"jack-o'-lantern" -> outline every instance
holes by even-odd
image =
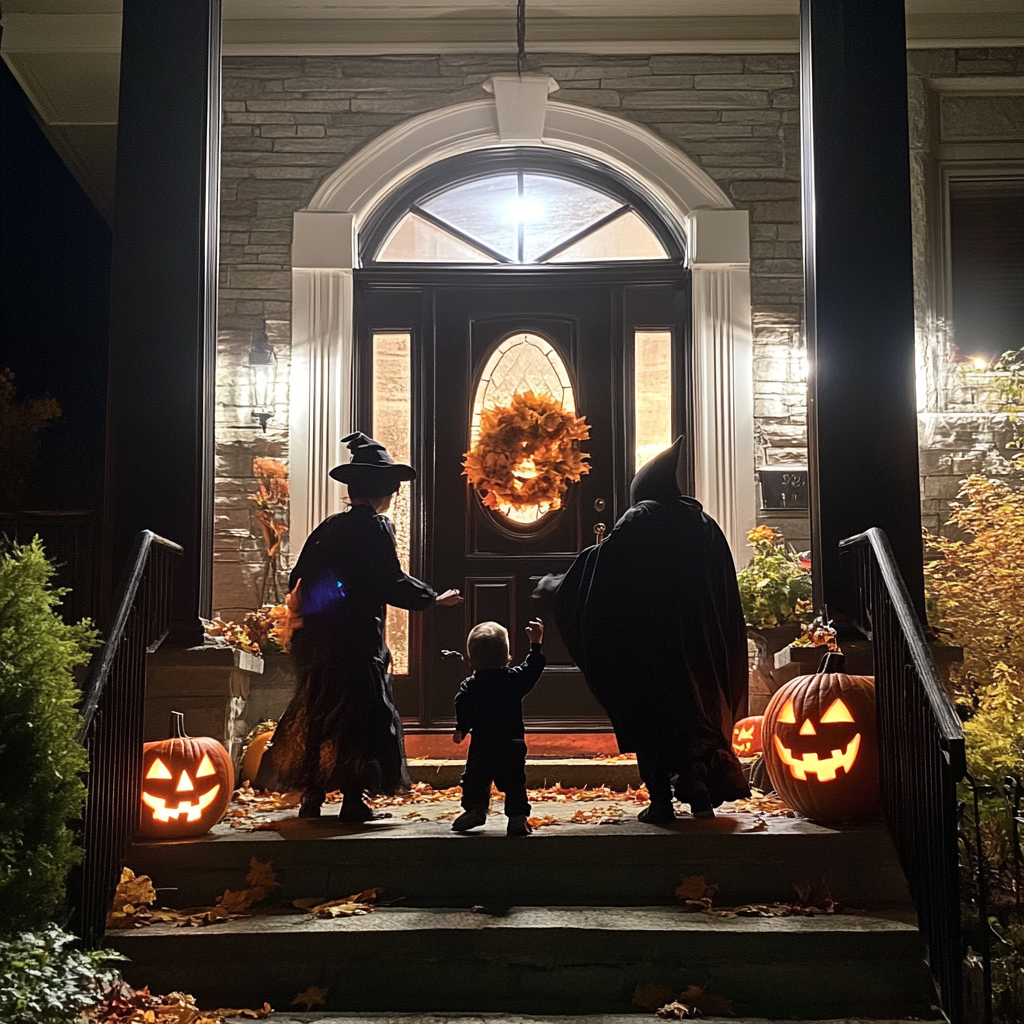
[[[172,712],[169,739],[144,744],[142,799],[139,833],[148,838],[182,838],[204,834],[218,822],[228,807],[232,793],[233,767],[227,751],[217,740],[210,737],[189,737],[184,731],[184,715],[179,712]]]
[[[750,716],[736,722],[733,729],[731,742],[733,753],[740,757],[752,757],[762,752],[762,736],[763,716]]]
[[[825,821],[860,821],[876,819],[880,813],[874,678],[842,673],[844,661],[842,654],[828,653],[816,674],[797,677],[777,690],[765,711],[762,734],[766,767],[773,786],[780,797],[808,818]]]

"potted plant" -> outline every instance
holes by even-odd
[[[801,634],[800,616],[811,612],[812,588],[809,562],[784,542],[781,534],[770,526],[761,525],[748,532],[747,539],[753,551],[752,561],[737,574],[741,603],[748,628],[748,636],[756,647],[756,663],[750,678],[750,714],[760,714],[777,686],[774,677],[774,655]]]

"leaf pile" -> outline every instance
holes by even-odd
[[[271,864],[258,861],[253,855],[246,881],[250,884],[246,889],[226,890],[215,902],[214,906],[188,909],[152,908],[156,898],[156,891],[149,876],[136,876],[131,869],[124,867],[107,920],[107,926],[111,928],[136,928],[158,923],[173,923],[180,927],[202,927],[233,919],[250,916],[247,911],[264,900],[272,890],[280,885]]]
[[[147,987],[136,991],[120,978],[103,988],[101,1001],[85,1013],[85,1019],[96,1024],[222,1024],[229,1020],[257,1020],[269,1018],[273,1011],[268,1002],[260,1009],[244,1009],[222,1008],[210,1011],[202,1011],[197,1008],[194,997],[177,991],[166,995],[153,995]]]
[[[795,883],[793,887],[796,894],[795,901],[749,904],[726,908],[716,908],[712,904],[719,887],[706,881],[705,876],[694,876],[684,877],[674,893],[687,909],[722,918],[749,917],[774,917],[815,916],[857,913],[849,908],[844,908],[833,897],[827,883],[824,879],[817,883]]]

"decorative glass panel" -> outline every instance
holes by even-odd
[[[636,213],[630,210],[552,257],[546,262],[555,263],[641,259],[666,259],[668,254],[655,234]]]
[[[498,261],[434,224],[413,213],[407,213],[382,246],[377,259],[384,262],[494,263]]]
[[[523,262],[531,263],[547,252],[623,206],[622,202],[586,185],[571,180],[547,175],[525,174],[523,195],[524,217],[524,247]]]
[[[422,209],[455,228],[463,234],[481,242],[492,250],[514,261],[518,258],[517,229],[520,213],[518,200],[519,194],[517,174],[511,173],[479,179],[458,185],[422,203]]]
[[[478,441],[481,415],[484,410],[510,405],[513,395],[529,392],[551,396],[565,410],[575,412],[574,394],[567,368],[556,350],[548,341],[533,333],[522,332],[505,339],[495,349],[487,361],[475,394],[471,428],[470,446]],[[503,507],[498,511],[513,521],[522,524],[530,524],[538,521],[551,510],[546,504],[522,509]]]
[[[655,456],[672,444],[671,331],[645,331],[637,330],[635,334],[634,357],[635,456],[634,471],[638,470]]]
[[[411,463],[412,419],[411,367],[411,335],[407,332],[373,334],[372,382],[373,436],[384,444],[397,462]],[[391,672],[403,676],[409,672],[409,612],[403,609],[387,608],[386,641],[392,656]],[[394,524],[399,561],[403,569],[408,573],[410,565],[411,511],[411,482],[403,482],[393,501],[389,514]]]

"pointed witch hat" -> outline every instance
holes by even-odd
[[[347,445],[351,453],[351,461],[335,467],[328,472],[331,478],[347,484],[358,482],[394,481],[396,485],[402,481],[413,480],[417,477],[416,470],[404,463],[396,463],[384,445],[361,432],[356,431],[341,439]]]

